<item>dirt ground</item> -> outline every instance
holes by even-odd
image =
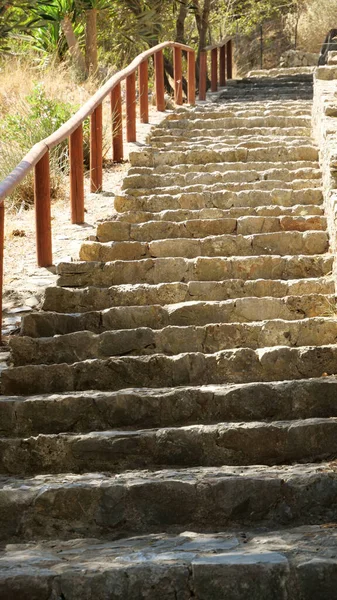
[[[62,261],[77,260],[81,242],[95,235],[96,225],[99,220],[109,218],[114,212],[114,195],[120,191],[124,177],[129,169],[129,161],[119,165],[111,164],[104,170],[103,183],[103,194],[89,194],[89,182],[86,177],[85,183],[86,195],[85,199],[86,221],[83,225],[73,225],[70,221],[70,207],[67,190],[62,199],[52,204],[52,220],[53,256],[54,266],[50,268],[38,268],[36,264],[35,225],[35,214],[34,209],[24,210],[16,214],[8,213],[5,218],[4,280],[2,332],[5,340],[7,336],[16,333],[20,325],[22,315],[41,306],[45,288],[56,283],[55,265]],[[153,108],[150,112],[150,124],[146,125],[137,123],[137,144],[125,144],[125,158],[128,159],[128,152],[145,144],[146,137],[153,126],[161,122],[168,113],[157,113]]]

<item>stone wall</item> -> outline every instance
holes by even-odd
[[[314,76],[313,128],[314,137],[320,149],[320,161],[323,174],[323,188],[325,209],[327,218],[332,251],[337,253],[337,68],[334,64],[316,68]],[[334,269],[337,271],[337,264]]]
[[[302,50],[288,50],[281,56],[280,61],[280,67],[290,68],[293,67],[312,66],[316,66],[318,63],[319,54],[314,53],[310,53]]]

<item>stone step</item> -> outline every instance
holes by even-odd
[[[91,538],[66,541],[55,540],[26,544],[9,544],[3,547],[0,556],[0,594],[5,599],[23,600],[40,600],[50,598],[65,598],[69,600],[89,599],[91,595],[96,600],[140,600],[144,597],[148,600],[189,600],[222,599],[239,600],[282,600],[286,598],[299,598],[307,600],[332,600],[335,594],[336,582],[336,527],[332,524],[328,527],[321,525],[307,525],[293,529],[246,531],[232,529],[228,531],[199,533],[190,531],[173,535],[163,533],[120,539],[114,541]]]
[[[129,174],[124,178],[122,187],[123,189],[134,188],[159,188],[196,185],[202,184],[207,185],[217,183],[248,183],[256,181],[266,181],[271,180],[291,183],[295,180],[306,180],[314,185],[314,180],[321,180],[321,173],[319,169],[305,168],[295,170],[274,168],[271,164],[268,169],[263,171],[253,170],[228,170],[225,172],[216,171],[203,173],[196,171],[183,174],[178,173],[164,174]]]
[[[312,103],[308,102],[295,103],[278,103],[276,102],[263,104],[251,102],[243,106],[242,103],[231,103],[230,105],[209,103],[206,105],[198,104],[193,107],[176,107],[174,113],[168,114],[162,125],[158,125],[159,128],[165,125],[168,121],[173,124],[178,121],[187,119],[193,121],[203,119],[219,119],[237,117],[280,117],[301,116],[310,118],[312,113]],[[157,127],[153,129],[156,131]]]
[[[132,261],[117,261],[104,263],[83,261],[67,263],[59,263],[57,268],[58,276],[57,284],[62,287],[84,287],[89,285],[101,287],[109,287],[113,285],[142,283],[153,284],[185,281],[222,281],[226,279],[284,279],[315,278],[331,274],[333,263],[333,255],[325,255],[299,256],[288,256],[284,257],[267,255],[259,257],[199,257],[195,259],[187,259],[178,257],[170,258],[155,258]]]
[[[309,145],[313,147],[313,142],[306,136],[269,136],[265,135],[261,136],[256,135],[242,136],[239,139],[235,136],[228,135],[226,131],[221,135],[216,137],[211,137],[207,135],[197,138],[188,138],[184,141],[179,138],[172,137],[170,142],[162,142],[154,139],[151,143],[152,150],[157,152],[162,151],[177,151],[192,152],[203,147],[205,151],[243,150],[248,153],[251,151],[257,150],[257,155],[253,154],[252,162],[255,159],[259,152],[268,148],[273,148],[273,154],[274,160],[270,160],[271,163],[280,161],[276,151],[281,147],[285,150],[290,150]],[[262,154],[256,161],[259,162],[266,160],[266,156]]]
[[[190,219],[179,221],[169,220],[169,214],[166,220],[153,220],[149,219],[145,222],[138,224],[130,224],[124,221],[117,220],[105,221],[98,223],[97,232],[97,237],[100,242],[119,241],[127,241],[148,242],[152,240],[171,238],[200,238],[215,235],[233,234],[242,235],[296,231],[325,231],[327,227],[325,217],[319,216],[285,216],[273,217],[245,216],[237,218],[210,218]],[[215,213],[220,212],[215,209]]]
[[[240,234],[230,235],[216,235],[199,238],[187,238],[161,239],[148,242],[128,241],[121,241],[101,243],[89,241],[82,243],[79,254],[80,260],[97,261],[132,260],[150,258],[175,257],[196,258],[200,256],[253,256],[273,255],[277,254],[281,256],[292,254],[310,255],[327,253],[329,246],[328,232],[322,231],[280,231],[282,232],[261,233],[245,236]]]
[[[145,224],[149,221],[159,221],[174,222],[211,219],[217,220],[228,219],[239,219],[243,217],[313,217],[317,215],[324,219],[324,212],[322,206],[314,205],[303,205],[299,204],[288,207],[276,205],[255,207],[233,207],[228,209],[212,208],[202,208],[198,210],[189,209],[163,210],[158,212],[134,211],[128,211],[116,214],[113,217],[115,221],[133,224],[143,223]],[[96,226],[102,235],[105,235],[105,227],[109,229],[111,221],[103,221]],[[123,234],[116,224],[116,229],[118,229],[118,235],[125,235],[129,229],[123,229]]]
[[[291,526],[337,520],[336,496],[337,482],[337,471],[328,463],[278,467],[255,466],[245,467],[207,467],[149,472],[139,471],[112,476],[100,473],[54,475],[14,478],[0,478],[0,500],[2,508],[0,515],[0,540],[7,542],[54,539],[67,540],[87,536],[101,538],[165,532],[176,532],[185,528],[197,531],[218,530],[222,528],[237,526]]]
[[[337,373],[337,345],[326,346],[289,348],[282,346],[254,350],[248,348],[225,350],[214,354],[186,353],[173,356],[158,354],[146,356],[129,356],[114,358],[88,360],[72,364],[33,365],[9,368],[2,372],[2,393],[6,395],[20,395],[77,391],[92,389],[103,390],[120,390],[126,387],[169,387],[195,385],[261,382],[318,377]]]
[[[300,169],[306,170],[308,173],[313,172],[319,169],[319,163],[316,161],[298,161],[282,163],[283,162],[268,162],[254,162],[250,163],[245,162],[229,163],[210,163],[196,167],[194,164],[188,164],[169,166],[159,166],[155,168],[149,167],[131,167],[128,171],[128,175],[132,175],[136,174],[141,175],[155,175],[180,173],[184,174],[191,173],[205,173],[218,172],[227,173],[227,171],[246,171],[255,170],[260,172],[267,171],[272,168],[275,169],[285,169],[291,173]]]
[[[154,469],[174,467],[273,465],[288,464],[294,462],[315,462],[334,459],[337,454],[337,417],[285,421],[237,423],[218,423],[214,425],[196,425],[159,429],[145,429],[136,431],[124,430],[113,430],[84,434],[66,433],[23,438],[0,438],[0,473],[7,475],[27,475],[61,473],[93,473],[97,471],[116,473],[136,469]]]
[[[291,75],[294,81],[304,80],[308,81],[312,81],[313,74],[315,70],[315,66],[301,66],[299,67],[278,67],[270,69],[259,69],[250,71],[247,75],[247,78],[244,78],[243,82],[248,81],[252,78],[268,78],[268,80],[274,77],[279,78],[277,77],[289,78]]]
[[[271,144],[267,147],[250,149],[238,147],[233,149],[214,150],[210,147],[206,148],[196,148],[192,150],[182,150],[160,151],[147,147],[140,151],[130,152],[129,155],[131,166],[151,166],[164,165],[187,164],[204,164],[208,162],[240,162],[245,161],[249,162],[282,161],[286,162],[299,160],[300,161],[318,161],[318,149],[313,145],[308,143],[304,143],[294,147],[286,147],[283,145]]]
[[[232,137],[238,138],[252,136],[261,140],[265,136],[270,138],[275,137],[285,136],[293,138],[297,138],[301,137],[310,138],[312,134],[310,127],[294,127],[290,128],[284,127],[243,127],[226,129],[220,128],[212,128],[189,129],[181,128],[176,125],[168,130],[165,123],[161,127],[155,128],[147,139],[148,144],[157,143],[170,143],[175,140],[180,141],[192,139],[197,139],[202,140],[216,138],[227,139]]]
[[[192,120],[182,118],[178,120],[169,120],[165,121],[165,129],[169,131],[172,129],[181,128],[185,130],[194,129],[200,130],[217,129],[234,129],[242,127],[249,128],[285,128],[289,129],[298,127],[311,128],[311,116],[295,115],[288,116],[276,115],[264,115],[260,116],[232,116],[228,118],[224,117],[215,119],[209,118],[196,118]]]
[[[114,306],[150,305],[155,304],[159,305],[196,300],[211,300],[218,301],[249,296],[261,297],[265,296],[278,297],[307,294],[335,294],[335,284],[332,277],[322,277],[320,278],[285,280],[259,279],[255,280],[231,279],[223,281],[199,281],[153,284],[128,284],[103,288],[91,287],[76,289],[56,287],[50,287],[46,289],[43,307],[43,312],[35,312],[26,314],[22,321],[22,329],[23,335],[36,337],[67,333],[80,329],[91,329],[98,327],[101,320],[101,315],[95,312]],[[82,313],[90,311],[86,318],[81,314],[63,314],[67,313]],[[57,311],[51,313],[45,311]]]
[[[124,191],[125,195],[137,197],[143,201],[154,196],[166,197],[167,196],[176,196],[188,194],[201,194],[206,193],[211,195],[214,200],[213,195],[218,193],[222,198],[236,192],[240,195],[242,193],[246,193],[253,190],[258,193],[269,192],[269,197],[274,196],[280,198],[287,197],[291,191],[297,191],[301,193],[309,192],[309,195],[318,192],[318,197],[322,196],[322,183],[320,179],[309,180],[295,179],[290,182],[279,180],[270,179],[262,180],[257,179],[249,182],[243,183],[238,182],[224,183],[217,181],[213,183],[193,183],[190,185],[169,185],[162,187],[143,187],[139,188],[135,187],[127,187]]]
[[[267,101],[275,101],[279,99],[281,90],[284,102],[290,104],[298,100],[303,100],[312,102],[313,98],[313,89],[312,85],[302,84],[298,84],[284,87],[284,83],[278,90],[271,86],[263,88],[252,85],[247,85],[236,89],[233,87],[224,88],[219,97],[220,102],[225,102],[230,106],[232,102],[236,103],[240,98],[242,103],[251,103],[253,93],[255,96],[255,102],[257,97],[261,103],[265,103]]]
[[[108,309],[102,316],[102,326],[97,330],[85,330],[52,337],[35,338],[20,336],[13,336],[8,340],[11,353],[11,361],[14,365],[72,363],[95,358],[103,359],[114,356],[163,354],[171,356],[186,352],[197,352],[212,354],[226,349],[243,348],[255,349],[274,346],[306,346],[337,344],[337,322],[335,317],[305,318],[301,307],[295,307],[301,316],[301,320],[293,320],[298,315],[291,312],[294,306],[289,307],[273,299],[275,305],[270,311],[270,303],[254,301],[255,310],[260,321],[250,321],[250,310],[254,314],[254,306],[250,307],[247,302],[243,303],[246,310],[238,310],[238,316],[251,322],[232,322],[236,317],[236,310],[229,314],[224,311],[222,322],[215,313],[214,323],[203,325],[171,325],[160,328],[162,323],[159,315],[157,328],[155,323],[148,326],[134,324],[133,328],[117,329],[116,321],[110,313],[119,309]],[[262,320],[264,304],[266,304],[266,314],[273,312],[281,317],[272,316],[272,321],[267,317]],[[205,319],[202,314],[200,320],[191,318],[185,320],[204,323]],[[328,306],[332,313],[334,305]],[[308,312],[313,312],[311,306]],[[139,320],[143,323],[142,315]],[[315,311],[321,307],[314,307]]]
[[[206,190],[197,192],[186,192],[182,193],[180,188],[171,188],[167,194],[162,192],[158,195],[138,196],[139,191],[134,190],[132,195],[125,194],[116,194],[114,201],[115,210],[119,212],[130,211],[142,211],[159,212],[167,210],[178,210],[182,209],[197,210],[208,208],[228,209],[235,208],[249,208],[252,214],[255,208],[269,207],[273,204],[288,208],[299,205],[318,205],[322,203],[323,199],[322,189],[281,189],[260,190],[252,189],[236,191],[209,191],[210,185]]]
[[[63,432],[81,433],[121,428],[142,428],[171,427],[222,422],[278,421],[311,418],[322,418],[337,417],[337,406],[336,402],[337,382],[336,377],[319,377],[321,378],[293,381],[279,381],[267,383],[252,383],[237,385],[209,385],[194,387],[158,388],[142,388],[122,389],[116,392],[93,391],[73,392],[49,395],[0,397],[0,436],[5,437],[27,437],[42,434],[57,434]]]

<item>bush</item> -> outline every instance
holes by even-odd
[[[0,179],[5,178],[9,173],[20,161],[26,152],[36,143],[47,137],[56,130],[76,112],[77,107],[62,100],[48,98],[42,84],[36,84],[31,92],[26,98],[15,114],[9,114],[0,119],[0,138],[1,142],[0,149],[1,164],[0,169]],[[51,151],[51,197],[56,197],[62,184],[62,175],[68,172],[68,143],[67,139]],[[15,190],[9,200],[14,207],[22,206],[22,202],[26,206],[34,202],[33,179],[31,173]],[[84,122],[84,165],[89,166],[89,121]]]

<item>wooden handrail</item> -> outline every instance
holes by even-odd
[[[218,83],[221,87],[226,85],[226,79],[232,79],[233,47],[233,36],[227,36],[218,43],[212,45],[206,46],[200,54],[199,65],[199,100],[206,100],[207,76],[207,52],[210,52],[211,58],[211,91],[216,92],[218,88]]]
[[[0,184],[0,202],[4,200],[24,178],[48,150],[50,150],[69,137],[79,126],[102,102],[115,87],[130,75],[136,71],[142,62],[165,48],[179,48],[184,51],[194,53],[194,51],[191,47],[175,42],[164,42],[139,55],[124,69],[111,77],[70,119],[52,134],[40,142],[34,145],[17,166]]]
[[[113,160],[120,163],[123,159],[123,141],[121,95],[121,82],[126,80],[126,119],[127,141],[131,142],[136,141],[136,73],[139,73],[140,118],[142,122],[148,122],[148,108],[147,61],[153,55],[155,59],[155,82],[157,98],[157,110],[165,111],[164,90],[164,73],[163,50],[171,47],[174,52],[174,87],[176,104],[182,104],[182,68],[181,59],[182,51],[187,52],[188,88],[187,100],[189,104],[195,104],[195,52],[191,47],[172,41],[161,43],[137,56],[128,66],[111,77],[71,118],[52,134],[34,145],[15,168],[0,184],[0,315],[2,311],[3,261],[4,234],[4,201],[34,167],[34,192],[35,206],[37,262],[39,267],[46,267],[52,265],[52,240],[51,231],[49,153],[52,149],[65,140],[69,139],[71,222],[79,224],[84,222],[84,183],[83,160],[83,121],[91,115],[90,134],[90,188],[93,193],[102,190],[102,102],[110,94],[113,132],[112,139]]]

